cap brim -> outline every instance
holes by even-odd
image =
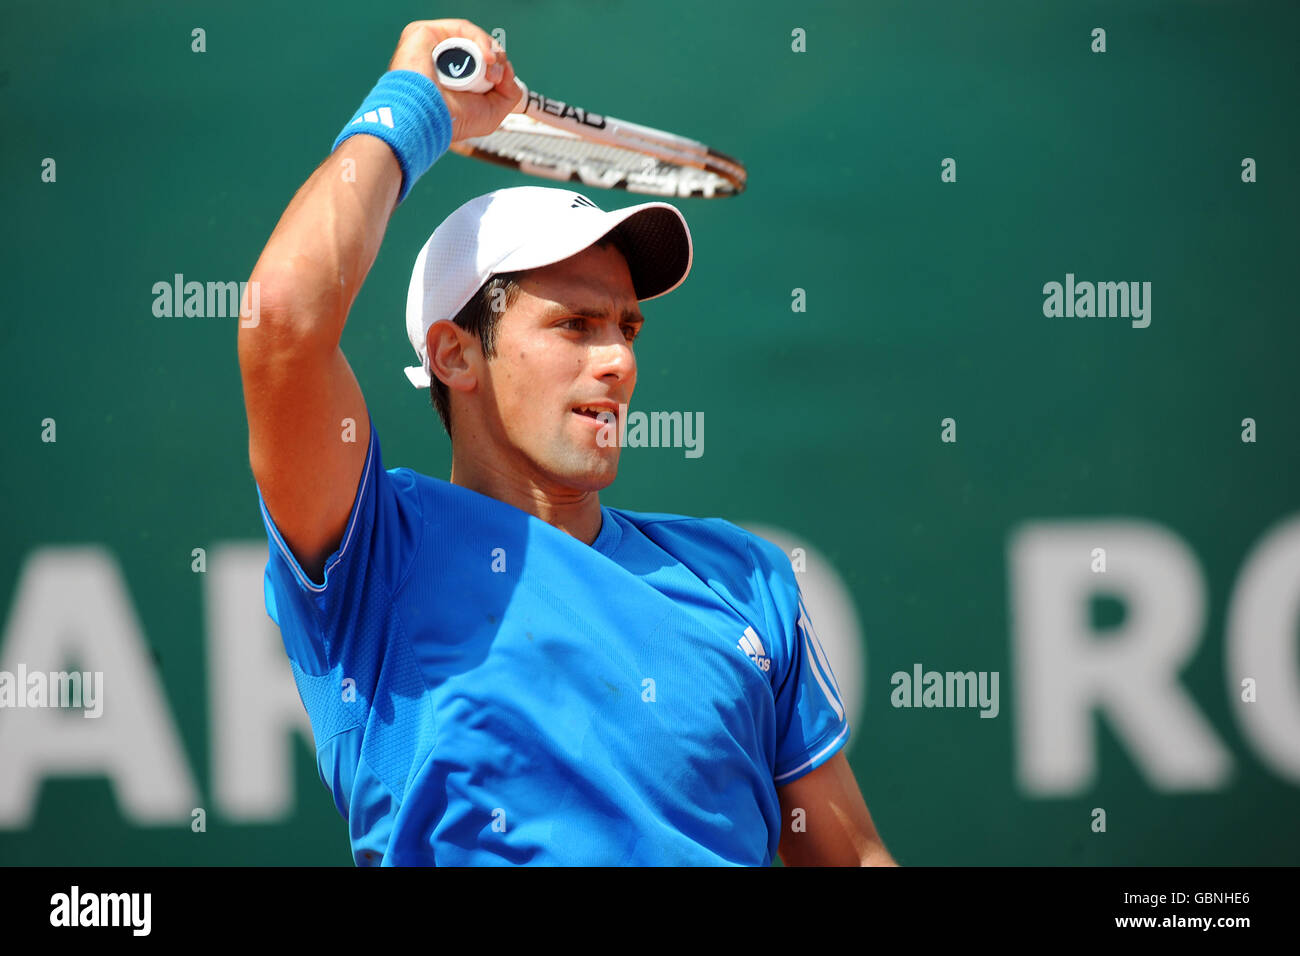
[[[542,244],[529,243],[506,258],[496,267],[496,273],[515,272],[538,268],[568,259],[614,231],[619,232],[627,249],[627,261],[637,299],[642,301],[663,295],[680,286],[689,273],[693,259],[693,244],[685,219],[674,206],[661,202],[651,202],[608,212]]]

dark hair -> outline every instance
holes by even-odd
[[[479,339],[485,358],[495,358],[496,335],[501,315],[513,305],[522,289],[519,281],[527,272],[514,272],[494,275],[483,284],[453,319],[454,323]],[[431,372],[431,403],[438,415],[446,432],[450,435],[450,400],[448,387]],[[620,232],[616,229],[592,243],[595,247],[604,248],[612,244],[627,260],[628,248]]]

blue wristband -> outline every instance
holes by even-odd
[[[414,184],[448,148],[451,142],[452,124],[449,111],[436,84],[423,74],[408,70],[394,70],[384,74],[334,142],[331,152],[352,135],[363,133],[378,137],[389,145],[399,162],[403,179],[397,203],[402,202]]]

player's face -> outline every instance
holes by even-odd
[[[619,406],[629,404],[636,380],[636,361],[631,342],[643,324],[626,259],[612,245],[602,248],[593,246],[566,260],[525,274],[520,281],[522,290],[499,322],[495,358],[487,365],[487,399],[496,436],[503,442],[502,457],[517,467],[529,467],[543,483],[586,492],[603,488],[617,477],[619,423],[582,407],[603,406],[616,417],[625,413]]]

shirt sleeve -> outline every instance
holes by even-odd
[[[770,597],[771,628],[781,636],[781,652],[772,677],[776,712],[777,740],[773,779],[777,786],[784,786],[822,765],[845,746],[851,734],[842,697],[828,658],[819,640],[789,560],[779,548],[760,538],[754,538],[760,555],[759,568],[765,577]]]
[[[385,471],[377,432],[371,420],[369,446],[346,527],[339,544],[325,562],[320,581],[313,580],[300,565],[280,533],[258,488],[259,507],[268,537],[269,557],[263,583],[268,614],[278,624],[290,660],[307,675],[323,675],[343,666],[358,679],[369,668],[362,663],[382,658],[383,629],[378,620],[411,564],[419,544],[423,522],[419,496],[413,474],[405,469]]]

